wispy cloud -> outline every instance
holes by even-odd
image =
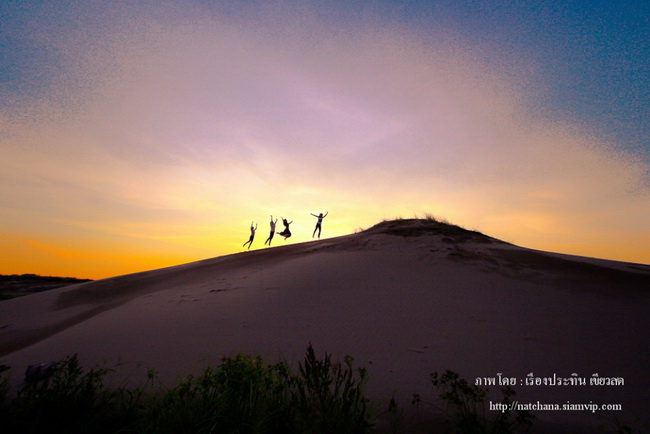
[[[109,234],[158,241],[165,236],[190,258],[204,256],[207,245],[215,245],[215,254],[236,251],[251,219],[264,223],[269,214],[305,215],[304,228],[313,225],[307,213],[332,210],[329,235],[346,233],[384,217],[428,211],[447,215],[449,219],[531,247],[554,249],[569,245],[573,253],[607,256],[606,249],[594,250],[599,240],[613,236],[631,249],[616,254],[618,258],[650,262],[644,216],[650,215],[647,167],[581,125],[543,116],[530,109],[542,89],[535,86],[534,67],[520,63],[516,71],[475,60],[465,42],[441,28],[430,34],[395,26],[378,26],[376,16],[356,28],[325,26],[307,9],[294,21],[287,18],[260,20],[229,16],[200,16],[191,12],[146,17],[143,13],[123,17],[114,28],[107,19],[96,30],[80,22],[76,30],[49,34],[62,56],[45,92],[3,108],[0,155],[11,164],[0,169],[0,195],[8,222],[4,231],[36,232],[44,220]],[[307,230],[296,241],[307,239]]]

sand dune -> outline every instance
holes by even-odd
[[[412,392],[434,401],[428,374],[449,368],[469,379],[504,376],[524,382],[528,373],[538,377],[568,377],[575,373],[588,380],[596,373],[601,377],[623,377],[624,386],[515,386],[519,403],[578,404],[620,404],[623,410],[614,413],[582,411],[537,411],[538,425],[557,423],[567,428],[576,423],[589,430],[614,415],[637,428],[649,423],[650,343],[650,266],[539,252],[507,244],[478,233],[427,220],[402,220],[382,223],[358,234],[312,242],[240,253],[179,266],[81,284],[0,303],[0,362],[22,373],[28,364],[53,361],[77,352],[84,365],[105,362],[118,368],[118,373],[135,375],[148,367],[155,367],[166,382],[199,370],[204,365],[238,352],[264,355],[270,361],[282,357],[297,364],[310,341],[318,352],[327,351],[339,357],[349,354],[369,370],[368,396],[384,404],[393,394],[409,413]]]

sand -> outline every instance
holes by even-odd
[[[172,382],[236,352],[262,355],[270,362],[283,358],[297,366],[310,342],[320,356],[326,351],[339,359],[348,354],[368,370],[367,396],[384,408],[393,394],[408,417],[415,421],[415,408],[409,403],[415,391],[426,401],[418,428],[426,432],[429,420],[440,411],[427,403],[438,403],[428,375],[450,369],[473,382],[477,378],[515,378],[518,403],[563,404],[620,404],[623,411],[535,411],[537,432],[588,430],[612,423],[615,417],[640,430],[649,427],[650,358],[650,266],[540,252],[508,244],[474,232],[426,220],[403,220],[383,223],[362,233],[299,244],[244,252],[188,264],[65,287],[0,303],[0,364],[12,366],[16,383],[27,365],[58,360],[76,353],[86,367],[100,363],[117,368],[118,374],[133,381],[144,379],[145,368],[156,367],[163,381]],[[526,386],[530,373],[534,377],[571,377],[572,373],[587,380],[587,386]],[[624,386],[590,386],[592,375],[624,378]]]

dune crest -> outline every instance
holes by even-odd
[[[383,222],[357,234],[224,256],[183,265],[75,285],[0,303],[0,362],[24,373],[26,365],[59,359],[77,353],[83,362],[119,361],[120,373],[155,366],[163,379],[172,380],[237,352],[300,360],[308,343],[337,356],[351,355],[369,371],[368,394],[386,404],[392,395],[408,410],[412,393],[430,394],[429,373],[451,369],[470,379],[503,375],[524,380],[528,374],[590,377],[594,375],[625,378],[625,387],[515,387],[520,402],[575,403],[621,403],[626,417],[643,421],[647,417],[650,356],[648,319],[650,287],[650,266],[568,256],[520,248],[476,232],[431,220],[412,219]],[[594,426],[602,422],[597,414],[559,411],[537,413],[538,419],[552,423]]]

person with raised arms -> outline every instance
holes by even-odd
[[[271,214],[270,227],[270,234],[268,238],[265,242],[264,244],[269,246],[271,245],[271,241],[273,238],[276,228],[276,224],[278,220],[278,219],[273,220],[273,216]]]
[[[255,233],[257,229],[257,225],[256,223],[254,228],[253,226],[254,222],[251,222],[251,228],[250,226],[251,234],[249,240],[243,244],[243,247],[247,245],[245,244],[249,244],[248,248],[249,250],[251,246],[255,236]]]
[[[314,237],[316,233],[317,230],[318,232],[318,239],[321,236],[322,224],[323,219],[328,215],[328,210],[325,214],[321,213],[318,216],[312,213],[310,214],[318,219],[316,226],[312,235],[312,237]]]

